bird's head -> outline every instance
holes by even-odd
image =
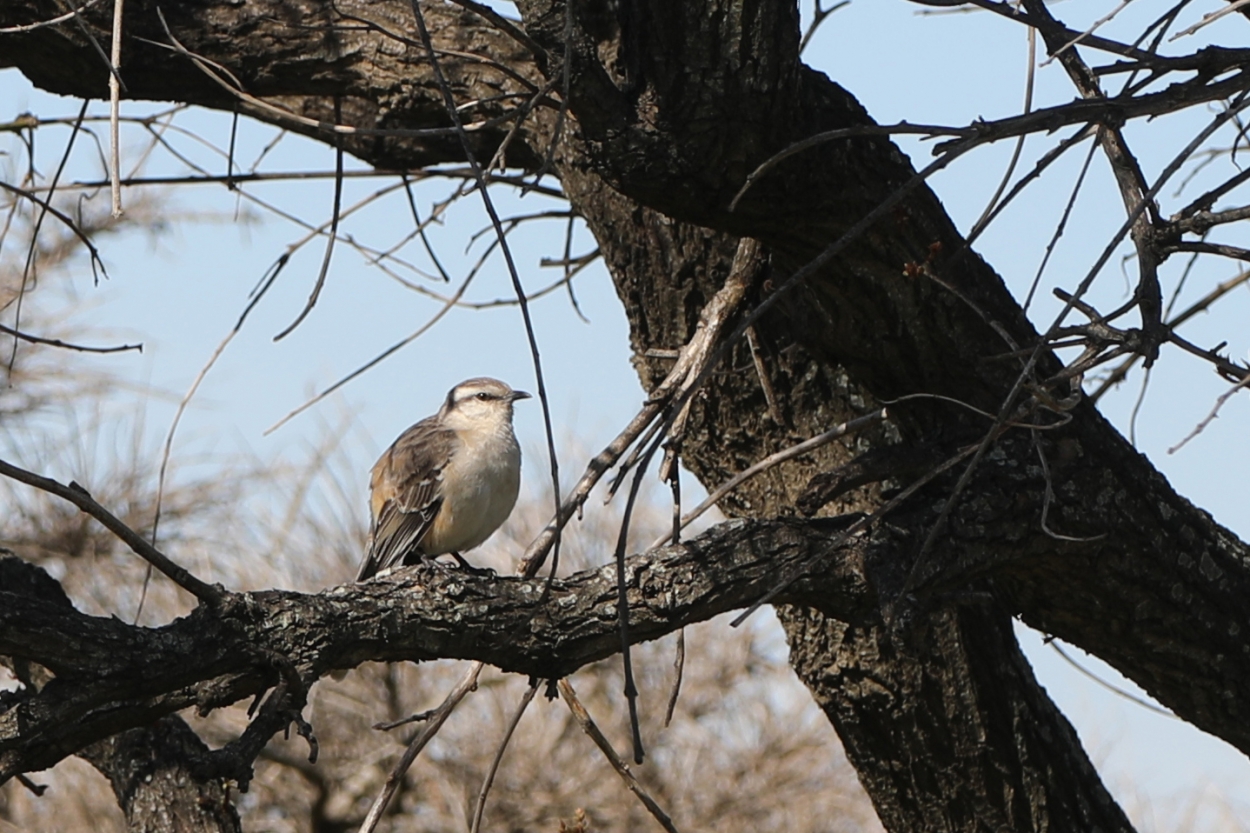
[[[474,429],[488,429],[510,425],[513,412],[513,403],[520,399],[530,398],[530,393],[514,390],[504,382],[489,377],[480,377],[467,380],[455,386],[449,393],[440,411],[440,415],[445,425],[459,430]]]

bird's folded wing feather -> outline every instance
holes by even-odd
[[[409,556],[419,557],[421,543],[434,521],[442,502],[442,473],[457,440],[453,431],[440,427],[435,418],[427,418],[403,433],[374,466],[371,479],[371,505],[373,521],[368,551],[358,573],[357,581],[366,579],[379,572],[410,561]]]

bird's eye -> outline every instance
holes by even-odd
[[[476,394],[476,398],[480,401],[486,401],[491,399],[491,394],[484,392],[480,392]]]

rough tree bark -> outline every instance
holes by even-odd
[[[839,733],[889,830],[1128,830],[1129,823],[1099,781],[1071,728],[1034,680],[1012,637],[1011,615],[1097,654],[1193,724],[1250,753],[1248,547],[1179,495],[1091,406],[1080,402],[1066,425],[1042,433],[1008,432],[985,458],[917,569],[913,568],[954,481],[942,477],[852,545],[827,553],[811,576],[779,600],[795,666]],[[887,139],[864,137],[834,142],[782,163],[729,208],[749,172],[771,155],[820,131],[873,123],[849,93],[799,61],[796,5],[784,0],[594,3],[523,0],[526,43],[502,34],[468,11],[436,3],[423,4],[438,47],[490,58],[444,57],[458,96],[483,100],[501,92],[532,93],[570,62],[570,116],[554,157],[563,192],[595,233],[629,318],[635,361],[645,388],[663,379],[668,364],[645,351],[682,346],[727,272],[740,235],[761,240],[771,256],[770,276],[752,290],[757,304],[912,177],[911,165]],[[777,303],[755,326],[783,413],[776,423],[754,373],[719,373],[697,399],[682,450],[689,468],[709,487],[767,455],[893,398],[914,393],[940,394],[997,413],[1020,367],[994,358],[1038,337],[993,270],[967,248],[934,195],[923,186]],[[164,636],[60,612],[10,587],[0,651],[41,663],[58,675],[53,686],[0,706],[0,757],[7,775],[79,752],[101,766],[86,745],[186,705],[213,706],[265,689],[278,675],[264,652],[279,650],[306,680],[362,660],[470,656],[528,673],[556,674],[610,651],[611,618],[589,575],[567,584],[587,606],[557,628],[541,616],[533,629],[484,626],[471,651],[438,640],[437,616],[410,623],[431,644],[402,641],[391,617],[414,615],[407,578],[333,592],[313,604],[265,593],[193,615],[196,633],[215,635],[217,647],[197,655],[176,639],[168,649],[203,661],[176,680],[155,674],[144,691],[118,691],[76,679],[92,662],[91,640],[135,646]],[[386,34],[414,37],[410,6],[394,0],[207,0],[165,9],[171,32],[185,49],[228,67],[250,94],[315,120],[329,120],[338,96],[345,123],[361,128],[416,128],[448,125],[423,52]],[[734,563],[734,535],[772,532],[819,550],[825,522],[797,521],[776,528],[763,519],[798,516],[811,478],[881,447],[912,448],[917,459],[941,458],[981,439],[989,423],[967,410],[931,400],[892,405],[890,424],[768,472],[723,501],[725,512],[761,522],[714,532],[701,570],[707,584],[674,582],[687,549],[642,556],[631,571],[639,639],[760,596],[767,582],[744,582],[726,597],[716,565]],[[151,0],[126,4],[125,77],[132,96],[234,108],[324,139],[325,133],[227,93],[184,56],[150,44],[168,42]],[[71,25],[0,37],[0,60],[54,93],[101,97],[108,78],[89,42]],[[346,149],[380,168],[408,168],[461,159],[455,136],[343,136]],[[541,164],[556,124],[555,105],[544,101],[508,148],[508,163],[531,169]],[[820,514],[871,512],[908,480],[897,466],[879,480],[837,496]],[[450,601],[468,592],[482,611],[498,617],[522,586],[465,579]],[[49,18],[61,11],[50,0],[9,0],[0,11],[0,27]],[[39,753],[21,719],[60,719],[58,744]],[[1040,525],[1046,483],[1038,454],[1046,456],[1056,491],[1049,524],[1084,543],[1056,539]],[[281,618],[308,628],[306,641],[280,642],[266,626],[285,603]],[[669,591],[682,611],[648,628],[649,603]],[[502,140],[507,124],[473,134],[476,150],[486,157]],[[73,718],[79,701],[112,705],[104,721]],[[78,632],[81,643],[35,637],[28,628],[42,610],[44,633]],[[570,631],[601,640],[601,650],[570,650]],[[101,40],[107,40],[107,10],[85,15]],[[739,345],[725,365],[750,368],[750,355]],[[111,779],[134,766],[114,748]],[[478,111],[484,120],[503,113],[502,101]],[[257,646],[253,656],[228,650],[241,643]],[[760,544],[764,562],[786,556]],[[1041,377],[1060,368],[1046,353]]]

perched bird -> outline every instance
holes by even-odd
[[[371,530],[367,552],[356,578],[359,582],[387,569],[451,553],[465,568],[469,566],[459,554],[483,543],[509,516],[519,492],[521,453],[512,427],[513,403],[531,396],[493,378],[469,378],[452,388],[437,414],[422,420],[405,431],[373,466],[371,477]]]

